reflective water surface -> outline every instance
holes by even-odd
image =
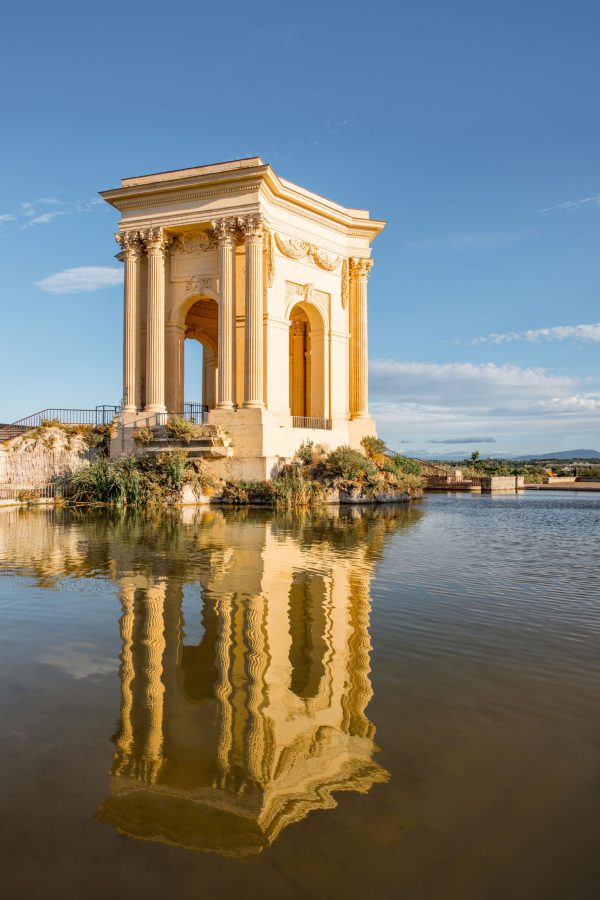
[[[2,897],[196,897],[210,889],[225,897],[292,897],[509,898],[581,900],[599,896],[599,771],[600,497],[529,495],[517,497],[435,496],[407,507],[289,515],[256,510],[188,510],[156,517],[85,510],[0,509],[0,810]]]

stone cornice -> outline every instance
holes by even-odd
[[[347,208],[279,177],[271,167],[258,158],[253,158],[246,161],[236,161],[247,165],[224,164],[212,167],[201,167],[139,178],[126,179],[121,188],[101,192],[102,198],[121,211],[152,206],[251,191],[263,191],[266,199],[286,209],[319,221],[324,225],[346,234],[360,236],[372,240],[386,223],[381,220],[370,219],[367,211]]]

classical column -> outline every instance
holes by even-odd
[[[351,632],[348,641],[348,690],[343,702],[345,715],[342,727],[346,733],[363,737],[373,737],[375,728],[367,717],[365,710],[373,694],[370,678],[370,655],[371,645],[369,629],[371,602],[369,587],[370,577],[362,573],[357,569],[350,578],[349,609],[349,621]]]
[[[165,381],[165,398],[167,409],[170,413],[182,413],[184,408],[183,395],[183,367],[185,326],[177,322],[168,322],[165,328],[165,370],[166,374]]]
[[[264,598],[260,596],[246,597],[246,606],[244,626],[244,634],[247,689],[246,705],[249,719],[245,737],[244,760],[247,773],[255,783],[263,783],[265,752],[264,714],[262,710],[265,672],[268,664],[268,655],[265,646],[264,619]]]
[[[123,409],[125,413],[136,412],[137,350],[138,333],[139,327],[137,313],[140,278],[141,245],[139,239],[139,231],[126,231],[116,233],[115,238],[122,249],[117,258],[124,262],[124,306],[123,329]]]
[[[233,594],[221,596],[216,602],[216,609],[218,617],[218,635],[216,651],[216,660],[218,672],[218,679],[215,692],[219,706],[218,719],[219,727],[217,757],[218,775],[217,786],[224,787],[226,776],[230,767],[230,755],[233,742],[233,711],[231,703],[231,697],[233,689],[230,678],[231,655],[233,643],[232,628],[232,608]]]
[[[350,393],[350,412],[351,418],[368,418],[368,351],[367,328],[367,284],[369,273],[373,263],[372,259],[358,258],[350,258],[351,287],[351,298],[350,321],[351,339],[350,368],[351,372]]]
[[[154,227],[146,230],[143,235],[148,257],[147,335],[146,372],[146,411],[154,413],[166,412],[165,399],[165,330],[164,326],[165,312],[165,260],[167,248],[171,240],[161,227]]]
[[[155,586],[146,588],[144,600],[144,619],[142,641],[145,651],[146,674],[144,698],[147,716],[147,728],[143,751],[143,778],[148,783],[155,783],[162,764],[163,724],[164,707],[163,658],[166,645],[165,638],[164,611],[166,588],[166,582],[161,582]]]
[[[113,765],[113,771],[117,774],[124,770],[128,762],[133,746],[134,739],[132,717],[133,704],[132,685],[135,675],[132,650],[133,644],[134,614],[135,586],[130,583],[124,583],[121,592],[122,614],[120,621],[120,630],[122,643],[120,672],[121,690],[121,718],[120,727],[116,744],[117,751]]]
[[[263,234],[264,224],[262,215],[250,215],[239,221],[245,235],[246,249],[245,329],[244,407],[249,408],[262,408],[264,404],[263,337]]]
[[[218,343],[218,408],[227,409],[234,409],[235,405],[235,257],[234,236],[237,222],[232,218],[224,218],[211,223],[214,235],[218,245],[219,273]]]

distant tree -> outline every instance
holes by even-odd
[[[473,451],[470,458],[473,465],[475,465],[479,462],[480,458],[480,452],[478,451]]]

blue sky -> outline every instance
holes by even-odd
[[[114,271],[116,212],[98,200],[96,191],[118,185],[120,177],[253,155],[261,155],[281,175],[349,206],[363,206],[390,223],[374,244],[375,265],[370,281],[371,405],[381,432],[391,445],[417,455],[449,451],[524,452],[600,446],[600,119],[598,115],[600,6],[594,2],[484,2],[262,3],[86,4],[59,2],[55,4],[16,4],[3,13],[0,256],[2,261],[0,383],[0,420],[9,421],[47,406],[88,406],[119,401],[121,390],[121,289]],[[80,267],[100,270],[71,276],[46,279]]]

